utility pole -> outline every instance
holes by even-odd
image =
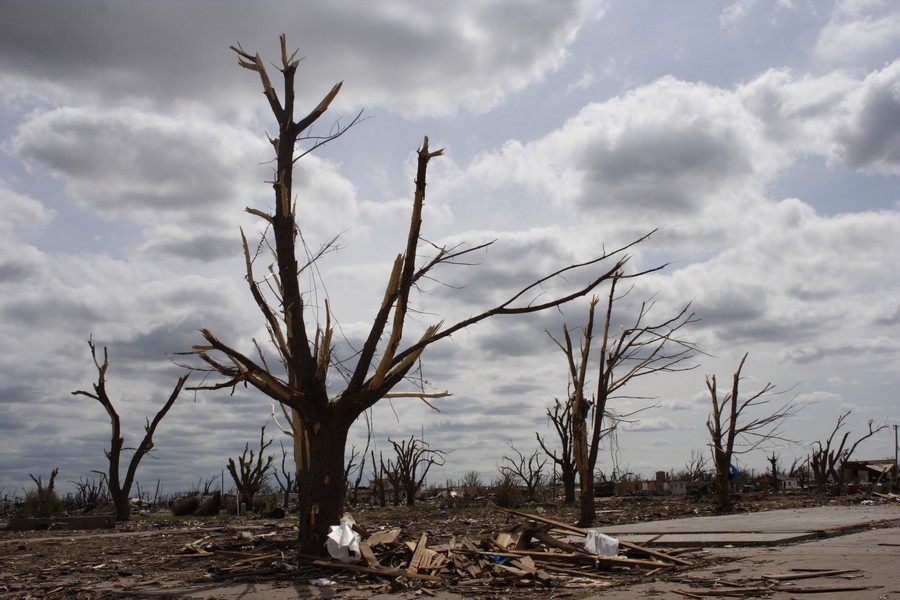
[[[892,486],[895,490],[897,487],[898,463],[898,424],[894,424],[893,426],[895,438],[895,459],[893,473]]]

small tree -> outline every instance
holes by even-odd
[[[280,476],[278,469],[273,469],[273,473],[280,490],[283,494],[283,506],[286,513],[288,510],[291,492],[296,492],[296,470],[287,467],[287,461],[288,453],[284,447],[283,443],[280,443],[282,456],[280,466]]]
[[[692,449],[689,460],[684,464],[684,470],[687,481],[697,482],[709,480],[709,472],[707,466],[709,459],[701,450]]]
[[[77,481],[70,481],[76,488],[76,492],[74,495],[74,500],[77,506],[82,509],[92,509],[106,504],[110,501],[109,490],[105,480],[105,474],[100,473],[101,479],[99,480],[82,477]]]
[[[554,449],[549,448],[547,444],[540,434],[536,433],[537,441],[544,452],[560,469],[559,476],[563,484],[565,504],[574,505],[576,499],[575,495],[577,470],[573,454],[572,433],[572,398],[562,404],[557,398],[552,409],[546,409],[547,414],[557,434],[560,444],[559,453]]]
[[[783,439],[780,429],[783,420],[797,412],[796,407],[789,402],[768,415],[752,418],[748,415],[757,407],[767,404],[774,386],[768,382],[757,392],[744,399],[739,396],[739,386],[742,369],[749,354],[745,354],[733,376],[731,392],[720,398],[718,394],[716,375],[706,377],[706,385],[711,397],[712,411],[708,416],[707,427],[711,437],[710,443],[715,471],[716,499],[719,510],[724,512],[733,508],[733,488],[737,472],[733,464],[733,458],[737,455],[746,454],[768,441]]]
[[[433,465],[444,466],[446,453],[440,450],[431,450],[427,443],[410,435],[409,440],[404,440],[399,443],[393,440],[388,440],[392,445],[395,452],[395,471],[397,475],[397,481],[400,487],[406,493],[406,506],[415,506],[415,497],[421,488],[430,469]]]
[[[265,450],[272,444],[273,440],[265,441],[265,425],[261,429],[259,453],[249,450],[249,442],[245,445],[245,449],[236,464],[233,458],[228,459],[227,468],[233,479],[239,496],[239,502],[245,503],[248,509],[253,506],[253,498],[265,485],[267,481],[270,467],[274,459],[273,455],[265,456]]]
[[[772,455],[767,458],[770,465],[771,487],[772,485],[773,492],[778,493],[779,491],[778,468],[778,457],[773,450]]]
[[[44,486],[41,476],[36,477],[29,473],[30,478],[35,482],[37,488],[26,492],[23,504],[20,510],[20,514],[25,517],[52,517],[62,513],[63,509],[62,503],[58,495],[55,490],[55,480],[60,469],[55,468],[51,473],[48,483]]]
[[[110,450],[103,450],[109,464],[105,477],[115,509],[117,521],[128,521],[131,513],[130,498],[131,489],[140,462],[154,447],[153,436],[159,424],[171,408],[176,400],[189,376],[185,374],[178,379],[175,386],[168,399],[152,421],[146,419],[145,434],[130,460],[124,480],[120,478],[120,464],[125,441],[121,431],[120,417],[108,395],[106,385],[106,376],[109,365],[107,347],[103,348],[103,362],[99,361],[96,347],[90,337],[88,343],[94,363],[98,372],[97,383],[93,384],[94,393],[82,390],[72,392],[73,395],[83,395],[94,399],[101,403],[110,418],[111,426],[111,439]]]
[[[579,501],[579,526],[588,527],[595,521],[595,504],[592,484],[601,440],[615,428],[615,421],[612,426],[604,425],[604,419],[611,415],[608,404],[622,388],[638,377],[664,372],[675,372],[695,368],[685,364],[695,353],[694,345],[677,337],[679,330],[696,321],[693,313],[689,313],[689,304],[673,317],[654,323],[647,323],[654,302],[643,302],[634,321],[615,335],[612,330],[614,304],[624,296],[617,296],[617,286],[620,281],[642,275],[650,271],[628,275],[616,270],[611,279],[597,357],[597,380],[594,396],[588,397],[588,365],[592,358],[591,352],[594,335],[595,309],[600,299],[594,295],[589,304],[588,322],[582,331],[583,338],[580,351],[576,351],[568,329],[564,325],[564,343],[548,334],[564,353],[568,364],[570,381],[572,448],[581,487]]]
[[[813,442],[810,465],[817,488],[820,492],[824,492],[830,480],[835,484],[835,492],[839,493],[843,490],[844,480],[844,466],[849,461],[859,444],[887,427],[886,423],[875,428],[873,419],[868,421],[868,432],[847,447],[850,430],[845,431],[838,444],[834,439],[840,429],[844,427],[851,411],[847,410],[839,416],[834,428],[824,444],[820,441]]]
[[[462,486],[466,488],[472,488],[477,494],[477,489],[483,486],[483,483],[479,472],[473,470],[465,473],[461,481]]]
[[[508,463],[499,467],[501,474],[511,477],[513,481],[520,481],[525,488],[527,500],[533,501],[537,499],[537,495],[545,479],[544,469],[547,460],[540,460],[538,449],[534,450],[527,458],[509,442],[510,449],[515,453],[515,457],[504,456],[502,460]]]

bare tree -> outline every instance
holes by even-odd
[[[461,482],[463,487],[468,488],[472,488],[476,494],[478,488],[484,486],[479,472],[473,470],[465,473],[463,477]]]
[[[515,457],[504,456],[502,460],[507,463],[499,467],[500,475],[508,475],[515,481],[520,481],[525,488],[527,499],[533,501],[537,499],[537,495],[546,478],[543,470],[547,461],[540,459],[538,449],[534,450],[527,458],[509,442],[510,449],[515,453]]]
[[[809,457],[794,458],[794,459],[788,471],[788,475],[791,477],[796,478],[798,484],[801,488],[805,488],[810,480],[811,476],[811,472],[809,464]]]
[[[767,404],[775,386],[770,383],[765,384],[760,390],[744,399],[739,396],[739,386],[742,369],[749,354],[745,354],[733,376],[732,390],[723,397],[719,397],[715,375],[706,377],[706,385],[711,397],[712,411],[708,416],[707,427],[711,437],[710,443],[715,471],[716,499],[719,510],[726,511],[733,507],[733,495],[734,469],[732,464],[734,456],[748,453],[768,441],[783,440],[780,429],[783,420],[795,414],[798,410],[793,404],[787,403],[767,415],[754,418],[749,416],[757,407]]]
[[[708,473],[707,466],[709,459],[701,450],[692,449],[689,460],[684,464],[684,470],[688,481],[696,482],[708,480]]]
[[[252,506],[254,497],[265,485],[274,456],[265,454],[266,449],[272,444],[273,440],[265,441],[265,424],[261,428],[260,445],[258,454],[249,449],[249,442],[245,444],[245,448],[237,463],[233,458],[228,457],[227,468],[233,479],[239,495],[239,502],[245,503],[249,510]]]
[[[772,455],[767,458],[770,465],[771,486],[772,486],[773,492],[777,493],[779,492],[778,469],[778,457],[773,450]]]
[[[421,488],[430,469],[433,465],[444,466],[446,453],[440,450],[431,450],[427,443],[410,435],[409,440],[404,440],[399,443],[393,440],[388,440],[392,445],[395,452],[395,470],[397,474],[397,479],[401,489],[405,491],[407,506],[415,506],[415,497]]]
[[[273,86],[261,58],[235,46],[240,66],[258,73],[265,97],[278,123],[278,136],[270,139],[276,154],[274,181],[274,213],[248,207],[248,212],[264,220],[274,243],[264,240],[259,247],[273,250],[274,263],[263,279],[256,275],[249,241],[243,236],[246,277],[252,295],[265,320],[278,364],[272,362],[255,339],[256,358],[218,339],[210,329],[200,330],[206,342],[193,348],[193,353],[206,363],[206,368],[225,377],[199,386],[194,389],[225,389],[249,383],[281,405],[292,425],[300,498],[298,532],[300,554],[321,554],[329,526],[339,522],[345,494],[344,465],[347,433],[356,419],[381,399],[389,397],[413,397],[425,400],[450,395],[446,392],[426,393],[423,386],[411,391],[395,391],[410,375],[427,347],[491,317],[533,313],[556,307],[584,295],[619,271],[628,260],[627,249],[647,237],[582,263],[567,265],[519,289],[504,302],[451,325],[438,320],[419,337],[410,341],[405,326],[416,286],[443,264],[461,264],[464,256],[490,246],[491,242],[468,248],[433,246],[434,254],[418,265],[428,162],[444,153],[430,148],[427,136],[418,152],[412,213],[404,251],[397,256],[383,296],[368,333],[350,372],[339,370],[348,363],[334,355],[332,314],[329,300],[311,299],[308,295],[322,293],[314,284],[306,290],[301,284],[301,272],[314,276],[316,269],[307,270],[332,244],[326,244],[300,266],[297,256],[299,220],[293,186],[293,166],[303,155],[343,134],[348,127],[339,127],[326,136],[314,137],[308,130],[325,112],[342,87],[337,83],[312,111],[296,120],[294,82],[299,61],[287,51],[285,36],[281,36],[281,71],[284,85],[281,99]],[[555,297],[544,295],[551,285],[565,286],[586,271],[590,271],[583,284],[573,285]],[[336,369],[345,382],[337,393],[330,393],[326,378]],[[306,142],[311,146],[297,153],[298,144]]]
[[[844,427],[851,411],[847,410],[839,416],[834,428],[824,444],[820,441],[814,442],[811,456],[810,465],[816,485],[818,490],[824,492],[827,488],[829,481],[834,483],[836,493],[841,493],[844,483],[844,467],[851,457],[860,443],[888,427],[886,423],[875,428],[874,420],[868,420],[868,432],[847,447],[850,430],[846,430],[838,443],[834,439],[840,429]]]
[[[560,469],[560,476],[563,486],[565,504],[574,505],[576,499],[575,497],[577,470],[573,453],[572,434],[572,412],[573,398],[570,398],[563,404],[557,398],[552,409],[546,409],[547,414],[557,434],[560,444],[559,455],[556,450],[550,448],[540,434],[536,433],[537,441],[544,452]]]
[[[385,479],[390,484],[392,491],[392,503],[395,507],[400,505],[401,498],[405,490],[402,485],[401,478],[397,465],[390,459],[385,464],[383,452],[379,452],[379,456],[381,465],[380,468],[382,476],[380,482],[380,490],[382,501],[382,506],[386,506],[384,497],[386,490]]]
[[[102,364],[97,355],[97,348],[90,338],[88,342],[94,364],[98,372],[97,383],[93,384],[93,393],[82,390],[72,392],[73,395],[83,395],[96,400],[103,406],[110,418],[111,426],[111,441],[110,450],[103,450],[109,462],[108,471],[105,475],[111,498],[115,507],[117,521],[126,521],[130,519],[130,493],[140,461],[154,448],[153,436],[159,424],[171,408],[179,395],[190,374],[185,374],[178,379],[175,386],[168,399],[152,421],[146,418],[145,435],[132,456],[127,469],[124,480],[120,478],[120,464],[124,447],[124,438],[122,434],[120,417],[108,395],[106,385],[106,377],[109,366],[107,347],[103,348],[103,359]]]
[[[601,440],[615,428],[615,418],[612,425],[604,425],[604,418],[612,416],[608,404],[622,388],[638,377],[664,372],[675,372],[695,368],[685,363],[694,355],[696,346],[677,337],[678,331],[697,320],[687,304],[676,316],[651,324],[647,323],[654,303],[645,301],[641,305],[637,316],[629,327],[623,326],[618,336],[612,333],[614,304],[625,295],[617,296],[617,286],[620,281],[642,275],[646,272],[629,275],[617,270],[611,278],[597,356],[598,363],[596,388],[592,397],[587,397],[588,371],[594,336],[595,309],[600,299],[595,295],[590,301],[587,327],[583,328],[580,352],[576,351],[568,329],[564,325],[564,343],[547,333],[565,354],[569,369],[572,405],[571,410],[572,448],[581,487],[579,499],[579,525],[586,528],[595,520],[595,504],[593,490],[593,477]]]
[[[291,493],[296,491],[296,470],[287,467],[287,459],[288,453],[283,444],[280,442],[282,456],[280,466],[280,476],[279,469],[273,469],[273,473],[277,484],[283,495],[283,506],[286,513],[288,510]]]
[[[88,510],[107,504],[110,500],[109,491],[105,481],[105,474],[101,474],[101,479],[97,480],[80,477],[78,481],[70,481],[76,488],[76,492],[74,496],[77,506],[80,508]]]

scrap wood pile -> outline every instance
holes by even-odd
[[[664,571],[692,566],[691,562],[679,556],[697,548],[664,551],[621,541],[616,556],[601,556],[585,549],[584,543],[589,531],[539,516],[506,510],[515,520],[503,531],[474,539],[461,535],[439,542],[430,539],[426,532],[407,540],[399,528],[370,533],[358,525],[352,527],[360,535],[348,561],[310,557],[298,564],[290,551],[257,553],[237,552],[221,549],[204,538],[185,545],[180,552],[190,555],[225,558],[228,562],[211,570],[217,578],[242,578],[289,572],[298,579],[335,585],[348,584],[358,589],[367,585],[372,589],[385,585],[417,588],[425,590],[450,587],[473,591],[481,587],[600,587],[621,583],[621,577],[648,577]]]

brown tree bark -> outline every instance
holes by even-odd
[[[294,120],[294,83],[298,61],[287,53],[285,36],[281,36],[281,72],[284,82],[281,100],[272,85],[262,59],[234,46],[241,66],[259,74],[265,96],[278,123],[278,137],[270,139],[276,154],[273,215],[251,207],[246,211],[265,220],[273,237],[277,269],[266,278],[266,285],[274,285],[268,293],[255,276],[250,244],[242,235],[248,286],[266,322],[271,344],[277,353],[278,365],[273,365],[257,343],[255,359],[220,341],[210,330],[200,330],[207,343],[194,346],[192,353],[206,363],[207,369],[225,376],[224,381],[201,385],[193,389],[230,389],[240,383],[250,384],[280,404],[291,422],[300,499],[299,547],[302,555],[322,553],[328,527],[338,523],[342,513],[345,489],[344,452],[349,428],[362,413],[385,397],[410,397],[423,399],[446,396],[450,393],[428,394],[418,391],[393,391],[405,381],[427,347],[468,327],[495,316],[534,313],[561,305],[584,295],[618,271],[628,259],[626,250],[647,237],[582,263],[568,265],[525,286],[501,304],[446,327],[442,320],[427,328],[418,340],[406,340],[404,326],[416,284],[440,265],[457,262],[461,257],[491,245],[484,244],[464,249],[436,247],[435,255],[417,267],[428,163],[444,151],[430,149],[427,136],[418,152],[412,211],[404,252],[397,256],[382,299],[345,388],[329,398],[326,379],[333,366],[332,315],[326,298],[321,319],[307,312],[307,292],[300,286],[300,275],[319,255],[301,267],[297,262],[295,242],[300,224],[292,185],[294,163],[309,151],[345,133],[346,127],[324,138],[310,138],[307,130],[326,111],[342,86],[338,83],[306,117]],[[543,284],[570,276],[582,269],[595,269],[609,260],[612,264],[591,275],[583,286],[549,300],[539,301]],[[296,156],[297,146],[305,137],[313,147]]]

